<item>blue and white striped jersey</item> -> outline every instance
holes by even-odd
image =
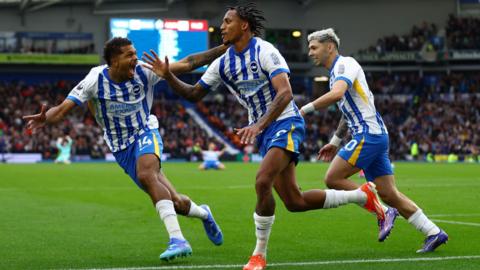
[[[364,72],[359,63],[352,57],[337,56],[332,65],[330,72],[330,88],[331,90],[335,81],[343,80],[348,84],[348,88],[341,100],[337,102],[338,107],[343,113],[347,121],[349,129],[353,135],[362,133],[377,134],[388,134],[387,129],[380,115],[376,110],[374,103],[374,97],[368,86]]]
[[[282,72],[291,73],[283,57],[273,45],[257,37],[253,37],[250,41],[248,46],[242,52],[237,53],[232,46],[221,56],[212,63],[199,81],[203,88],[208,90],[217,88],[222,82],[229,90],[248,111],[249,115],[249,124],[255,123],[266,113],[267,109],[273,100],[276,94],[276,90],[272,86],[271,79]],[[293,99],[277,119],[278,120],[299,115],[298,109]]]
[[[162,79],[148,69],[142,67],[139,62],[135,69],[134,79],[118,84],[111,80],[108,73],[108,66],[104,65],[92,68],[89,73],[76,87],[72,89],[67,98],[80,105],[87,101],[95,116],[97,123],[104,129],[104,137],[109,147],[112,152],[117,152],[126,148],[137,139],[136,138],[147,130],[158,128],[158,119],[153,115],[149,115],[153,100],[153,87],[158,81]]]

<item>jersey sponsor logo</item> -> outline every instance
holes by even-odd
[[[239,92],[243,95],[248,96],[255,93],[260,90],[261,92],[261,88],[269,81],[255,80],[249,80],[247,81],[240,81],[236,82],[236,85]]]
[[[250,64],[250,71],[253,73],[258,73],[258,65],[256,61],[251,61]]]
[[[274,53],[271,53],[270,56],[274,65],[280,65],[280,60],[278,56]]]
[[[139,111],[141,107],[141,103],[130,104],[124,103],[110,102],[109,106],[108,107],[108,112],[115,115],[120,114],[125,115],[129,115],[133,112]]]
[[[340,74],[344,74],[345,70],[345,65],[344,64],[340,64],[339,66],[338,73]]]

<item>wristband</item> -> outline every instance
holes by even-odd
[[[315,108],[312,102],[311,102],[307,104],[302,107],[301,108],[302,111],[306,114],[308,114],[316,110],[315,109]]]
[[[331,138],[331,139],[329,143],[330,144],[331,144],[337,147],[341,144],[342,140],[342,139],[335,135]]]

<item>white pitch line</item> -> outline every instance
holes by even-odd
[[[317,265],[349,264],[372,263],[406,262],[429,261],[459,260],[465,260],[480,259],[480,255],[473,255],[469,256],[458,256],[436,257],[424,257],[402,258],[367,259],[349,260],[316,261],[304,262],[295,262],[275,263],[271,263],[267,265],[270,267],[302,266]],[[111,268],[101,268],[79,269],[68,269],[71,270],[158,270],[181,269],[206,269],[239,268],[244,265],[238,264],[226,264],[222,265],[218,264],[216,265],[187,265],[148,267],[133,267]]]
[[[455,213],[453,214],[430,214],[427,216],[432,217],[475,217],[480,216],[480,213]]]
[[[0,192],[23,191],[54,191],[58,192],[69,191],[85,192],[98,191],[127,191],[137,189],[133,186],[107,187],[90,187],[50,187],[30,188],[24,189],[13,187],[0,187]],[[179,190],[221,190],[230,189],[234,190],[241,189],[254,189],[255,185],[253,182],[250,184],[233,185],[219,186],[190,186],[178,185],[175,187]],[[455,184],[419,184],[403,185],[399,185],[400,188],[431,188],[440,187],[438,188],[447,187],[475,187],[480,186],[480,183],[459,183]],[[305,187],[310,188],[324,188],[324,186],[317,183],[309,182],[299,182],[298,184]]]
[[[454,221],[448,220],[432,219],[432,221],[443,223],[455,224],[462,225],[466,225],[471,226],[480,227],[480,223],[464,222]]]

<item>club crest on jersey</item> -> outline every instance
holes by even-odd
[[[135,95],[139,95],[140,93],[140,86],[137,84],[136,83],[133,87],[133,94]]]
[[[250,71],[253,73],[258,73],[258,67],[259,69],[257,62],[255,61],[251,61],[250,64]]]

